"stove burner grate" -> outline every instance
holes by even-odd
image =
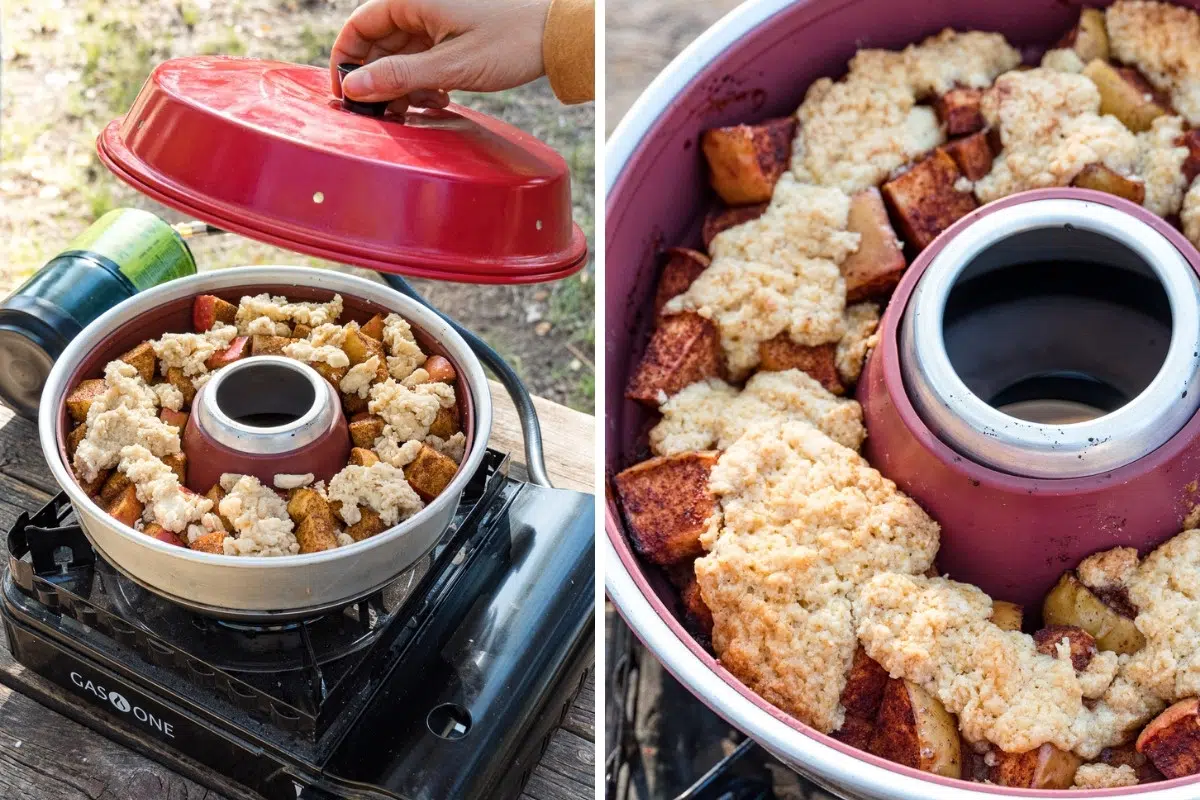
[[[337,610],[307,619],[271,625],[257,625],[200,616],[145,589],[95,555],[63,493],[30,518],[24,514],[9,534],[10,576],[18,588],[64,618],[103,634],[120,646],[132,648],[153,665],[221,695],[233,706],[284,730],[310,737],[320,734],[338,710],[353,698],[355,688],[342,686],[342,680],[356,668],[385,629],[411,621],[422,612],[421,598],[455,561],[503,488],[507,473],[507,456],[488,450],[483,463],[466,488],[453,520],[431,553],[374,595]]]

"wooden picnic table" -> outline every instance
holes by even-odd
[[[183,775],[58,713],[51,707],[66,705],[66,694],[12,660],[2,628],[0,632],[0,798],[29,800],[251,800],[258,797],[197,763]],[[521,800],[592,800],[594,793],[594,678],[592,674],[532,774]],[[0,405],[0,529],[7,531],[22,511],[35,512],[59,491],[42,457],[35,426]],[[547,469],[555,486],[594,492],[594,418],[543,399],[535,398],[545,441]],[[517,415],[502,386],[492,382],[495,416],[490,446],[512,454],[514,478],[523,476],[523,447]],[[90,716],[99,713],[71,702],[70,707]],[[0,563],[7,563],[6,545],[0,540]],[[43,697],[45,705],[21,693]]]

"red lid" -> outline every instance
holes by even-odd
[[[345,110],[331,93],[326,69],[253,59],[210,56],[172,59],[156,67],[127,115],[107,125],[98,140],[99,157],[117,176],[158,201],[221,228],[288,249],[372,269],[438,279],[478,283],[525,283],[560,279],[580,270],[586,259],[585,235],[572,221],[569,171],[563,157],[541,141],[497,119],[453,104],[446,110],[413,110],[403,117],[376,118]]]

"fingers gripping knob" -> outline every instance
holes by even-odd
[[[341,102],[342,108],[348,111],[374,117],[382,117],[388,106],[388,101],[378,102],[365,102],[352,100],[343,89]],[[362,66],[351,62],[345,62],[338,65],[339,78],[344,85],[348,75]]]

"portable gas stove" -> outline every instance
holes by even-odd
[[[489,449],[446,532],[428,556],[378,593],[345,609],[300,622],[262,628],[200,616],[153,595],[96,556],[63,493],[31,517],[23,514],[9,533],[1,613],[14,658],[66,692],[37,698],[179,770],[188,757],[269,798],[443,798],[516,796],[580,687],[592,662],[593,566],[593,509],[591,496],[523,483],[508,477],[508,457]]]

